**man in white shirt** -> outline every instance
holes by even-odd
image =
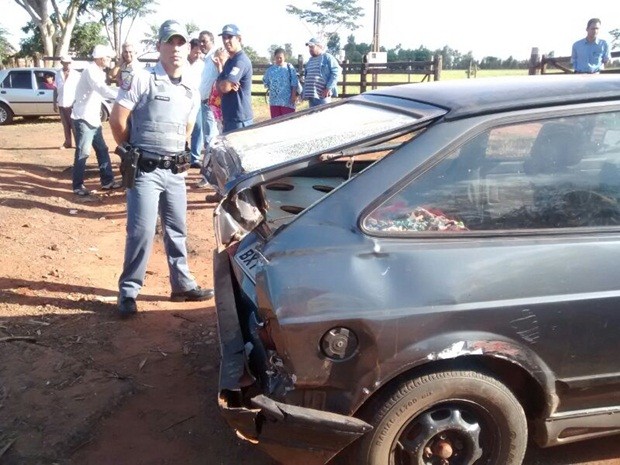
[[[56,86],[54,92],[54,111],[58,112],[60,116],[64,131],[64,142],[60,149],[72,148],[72,133],[73,131],[71,118],[72,108],[75,97],[76,86],[80,76],[79,72],[71,69],[72,58],[69,56],[62,56],[60,60],[62,68],[57,71],[55,79]]]
[[[103,137],[100,116],[101,107],[104,98],[115,99],[118,91],[106,85],[106,76],[104,70],[110,64],[110,60],[113,54],[112,50],[102,45],[97,45],[93,50],[92,56],[94,62],[89,64],[83,71],[77,84],[74,103],[71,117],[73,121],[76,139],[76,149],[74,157],[73,174],[73,192],[79,196],[85,196],[91,193],[84,187],[84,177],[87,159],[90,153],[91,148],[95,148],[99,169],[102,189],[107,190],[121,188],[122,184],[114,179],[108,148]]]
[[[188,57],[188,61],[189,65],[184,73],[183,77],[184,81],[197,91],[199,90],[201,78],[205,63],[203,59],[202,48],[199,39],[193,39],[189,41],[190,47],[190,51]],[[204,146],[202,111],[198,111],[193,131],[191,135],[190,149],[191,157],[191,168],[201,168],[201,153]]]

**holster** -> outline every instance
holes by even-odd
[[[121,160],[120,169],[123,187],[128,188],[134,188],[137,173],[140,156],[140,150],[129,145],[117,146],[115,153],[120,156]]]

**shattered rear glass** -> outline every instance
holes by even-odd
[[[293,160],[303,158],[311,154],[327,152],[332,149],[354,141],[413,124],[418,118],[413,116],[366,105],[347,103],[295,118],[283,121],[278,124],[248,129],[227,135],[228,142],[234,147],[245,172],[252,172]]]

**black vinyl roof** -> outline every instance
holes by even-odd
[[[576,74],[548,75],[509,77],[497,77],[440,81],[392,86],[366,93],[375,96],[386,96],[425,103],[447,109],[446,119],[455,119],[483,114],[567,104],[615,100],[620,101],[620,74],[599,74],[593,75]]]

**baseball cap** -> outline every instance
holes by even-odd
[[[186,28],[176,20],[168,20],[161,24],[159,29],[158,40],[161,42],[168,42],[172,37],[176,35],[182,37],[187,43],[188,39],[188,34]]]
[[[108,57],[110,58],[114,56],[115,55],[113,51],[108,46],[102,45],[96,45],[93,50],[92,54],[92,58],[95,59]]]
[[[317,45],[321,46],[323,45],[323,41],[321,39],[314,37],[313,37],[304,45],[308,46],[313,45]]]
[[[72,61],[72,60],[71,56],[67,55],[62,55],[60,58],[60,62],[63,63],[71,63]]]
[[[223,27],[222,32],[217,35],[221,36],[226,35],[236,36],[240,36],[241,32],[237,26],[233,24],[228,24]]]

